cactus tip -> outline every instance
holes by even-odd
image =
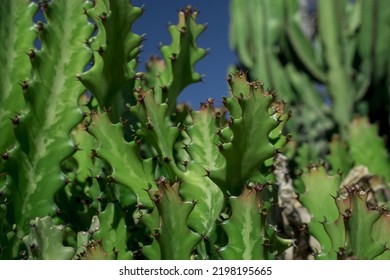
[[[19,114],[17,114],[13,117],[15,118],[10,118],[10,119],[12,122],[14,126],[15,126],[19,125],[20,121],[20,117]]]
[[[37,28],[38,33],[42,32],[44,29],[44,23],[42,21],[38,21],[35,26],[36,30]]]
[[[107,175],[108,183],[116,183],[117,182],[116,178],[112,175],[109,175],[108,177]]]
[[[24,91],[28,90],[29,86],[28,80],[23,80],[23,81],[18,84],[22,87],[22,90]]]
[[[218,147],[219,151],[223,151],[224,148],[222,143],[217,143],[216,146]]]
[[[2,152],[2,159],[4,160],[8,160],[9,158],[9,153],[7,149],[3,154]]]
[[[100,19],[101,21],[105,21],[107,17],[107,13],[103,12],[102,14],[98,15],[95,17],[97,21],[98,20]]]

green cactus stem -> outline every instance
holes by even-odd
[[[72,247],[67,247],[63,245],[64,231],[64,226],[60,225],[61,226],[55,225],[50,217],[47,216],[42,218],[37,218],[30,222],[30,233],[22,239],[27,247],[28,251],[29,259],[40,260],[68,260],[74,257],[75,251]]]
[[[136,58],[140,51],[140,45],[142,37],[131,32],[132,25],[135,21],[142,13],[142,9],[131,5],[128,0],[111,0],[109,1],[97,1],[94,7],[85,11],[88,16],[96,23],[98,30],[97,35],[91,39],[90,46],[93,52],[93,59],[94,63],[91,69],[86,72],[78,76],[83,85],[90,90],[99,103],[100,108],[111,109],[110,119],[117,123],[125,110],[125,102],[130,97],[129,90],[131,91],[135,76]]]
[[[14,118],[17,146],[9,153],[9,157],[6,163],[6,170],[11,179],[9,186],[12,196],[10,207],[14,222],[19,228],[28,229],[28,220],[38,217],[54,214],[57,210],[53,200],[54,194],[65,185],[65,179],[60,167],[61,162],[78,150],[72,142],[69,134],[71,129],[81,121],[82,115],[77,103],[80,96],[85,92],[85,88],[76,80],[76,74],[81,72],[90,59],[90,55],[84,43],[85,38],[89,37],[93,30],[82,11],[89,6],[90,2],[78,1],[58,1],[49,2],[43,10],[48,24],[38,23],[37,28],[42,46],[40,51],[32,50],[30,55],[32,62],[32,76],[22,82],[26,106],[21,114]]]
[[[329,153],[327,156],[327,160],[329,163],[331,167],[333,173],[337,173],[338,172],[342,174],[344,176],[346,176],[353,165],[353,160],[350,156],[348,148],[348,145],[344,142],[342,140],[340,136],[338,135],[334,135],[336,136],[333,136],[331,141],[329,144]]]
[[[390,218],[387,211],[369,203],[369,199],[371,190],[366,191],[361,188],[358,183],[352,183],[343,187],[347,191],[345,195],[340,195],[340,176],[336,175],[331,176],[327,174],[323,167],[313,167],[309,171],[301,176],[307,190],[300,197],[303,204],[308,209],[312,216],[309,226],[310,232],[319,243],[319,248],[314,248],[316,259],[383,259],[388,257],[388,252],[387,245],[389,241],[387,231],[389,226]],[[318,200],[323,202],[319,205]]]
[[[338,220],[332,223],[328,222],[324,223],[324,227],[332,242],[332,249],[327,253],[318,255],[317,258],[322,259],[381,259],[389,257],[387,245],[390,239],[386,233],[389,227],[390,217],[386,211],[375,209],[371,209],[367,207],[367,203],[368,193],[359,191],[352,186],[349,189],[348,199],[342,200],[334,200],[337,206],[340,214]]]
[[[196,206],[189,216],[188,225],[197,232],[209,237],[212,241],[212,233],[215,229],[215,223],[222,209],[224,202],[224,196],[221,190],[208,176],[203,176],[218,169],[224,165],[224,159],[215,144],[219,142],[219,137],[216,132],[218,131],[218,122],[215,116],[217,112],[214,107],[213,100],[209,99],[207,103],[204,103],[200,110],[191,112],[192,123],[187,128],[185,132],[189,137],[188,142],[183,143],[186,150],[191,158],[185,163],[185,170],[182,174],[182,181],[180,192],[185,200],[194,200],[197,202]]]
[[[166,67],[165,71],[161,72],[159,76],[163,88],[167,88],[167,97],[169,101],[168,112],[173,112],[174,108],[176,108],[176,99],[185,87],[192,83],[201,81],[201,77],[194,69],[195,64],[207,54],[206,50],[197,47],[196,41],[199,35],[205,30],[206,26],[195,22],[199,13],[190,6],[188,6],[179,11],[179,20],[177,25],[170,25],[168,28],[172,38],[172,43],[168,46],[161,46],[160,50],[166,62]]]
[[[389,101],[388,89],[385,85],[389,77],[387,68],[389,58],[385,50],[389,49],[390,36],[388,19],[390,10],[385,0],[361,1],[317,1],[313,12],[302,8],[302,1],[298,0],[269,0],[247,1],[232,0],[230,9],[232,21],[230,29],[231,39],[231,47],[236,51],[243,66],[248,68],[250,77],[263,82],[266,87],[274,88],[287,103],[294,116],[287,126],[287,131],[294,136],[300,147],[304,144],[308,144],[301,153],[301,162],[305,164],[317,161],[318,157],[323,159],[328,149],[327,143],[335,129],[343,138],[347,137],[349,124],[355,114],[368,114],[371,120],[379,121],[381,134],[389,132],[388,108],[382,106]],[[312,32],[304,32],[308,27]]]
[[[99,144],[99,147],[96,151],[97,156],[111,164],[113,172],[112,171],[111,178],[116,182],[125,186],[132,190],[138,197],[138,202],[147,207],[152,207],[152,204],[146,191],[150,186],[155,186],[152,169],[152,160],[141,160],[139,148],[135,142],[126,142],[123,136],[123,125],[120,123],[116,124],[112,124],[109,119],[107,113],[98,114],[93,112],[91,125],[89,126],[88,130],[97,140]]]
[[[337,220],[339,216],[339,212],[335,204],[334,199],[338,195],[341,179],[339,175],[329,176],[323,166],[312,166],[308,172],[303,174],[301,178],[305,186],[305,192],[300,195],[300,200],[304,207],[308,209],[312,217],[310,223],[308,224],[310,232],[319,242],[320,240],[321,247],[319,250],[326,253],[331,250],[331,241],[323,228],[322,223],[327,222],[333,222]],[[321,203],[317,203],[320,198]]]
[[[228,191],[233,195],[239,193],[242,186],[253,176],[258,175],[260,166],[267,160],[273,157],[275,149],[270,142],[269,135],[279,124],[282,120],[275,120],[269,110],[275,98],[271,93],[265,91],[261,84],[254,82],[248,84],[244,73],[238,72],[229,77],[228,81],[232,90],[232,97],[226,98],[224,102],[231,116],[228,127],[221,129],[222,135],[231,135],[232,137],[227,142],[222,138],[218,146],[226,162],[225,166],[210,173],[210,178],[222,189]]]
[[[356,165],[363,165],[367,167],[371,173],[384,178],[386,182],[390,182],[390,161],[389,156],[382,138],[378,136],[378,126],[370,124],[367,118],[355,118],[351,123],[349,127],[349,137],[348,142],[350,151],[349,152]]]
[[[275,239],[275,233],[271,227],[270,229],[267,220],[268,212],[261,200],[261,186],[251,184],[252,186],[243,188],[241,195],[237,197],[233,196],[229,198],[229,204],[231,208],[231,216],[221,224],[228,237],[228,243],[223,247],[217,250],[223,259],[239,260],[273,259],[277,254],[281,254],[283,251],[274,251]],[[284,249],[290,246],[293,242],[279,239],[276,243],[284,244]]]
[[[176,183],[171,186],[162,176],[158,182],[158,190],[149,190],[149,194],[156,207],[154,211],[158,211],[159,219],[158,226],[155,230],[154,235],[160,247],[161,259],[166,260],[174,260],[172,259],[183,260],[190,259],[195,246],[201,241],[201,236],[188,228],[187,224],[188,216],[196,205],[196,202],[186,201],[182,200],[179,195],[179,191],[180,183]],[[182,240],[179,247],[173,240]]]
[[[127,243],[129,235],[126,225],[124,211],[112,203],[109,203],[103,212],[93,218],[92,224],[90,229],[92,242],[92,247],[98,247],[106,253],[100,255],[105,259],[110,259],[127,260],[132,259],[132,252],[127,247]],[[91,242],[89,242],[87,248],[91,249]],[[99,246],[94,246],[95,242],[97,242]],[[87,252],[87,254],[91,254],[91,252]]]
[[[25,104],[23,97],[23,91],[21,91],[20,85],[26,78],[30,77],[31,66],[30,61],[30,57],[35,53],[31,50],[36,34],[32,24],[32,19],[38,8],[38,6],[34,3],[22,0],[11,1],[5,0],[0,0],[0,37],[3,38],[0,43],[0,63],[2,66],[0,70],[0,102],[1,106],[0,115],[0,129],[2,137],[0,137],[0,153],[2,154],[13,147],[14,143],[14,134],[11,120],[16,114],[20,114]],[[3,170],[2,165],[0,162],[0,172]]]

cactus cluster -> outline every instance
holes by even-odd
[[[132,25],[144,11],[125,0],[58,0],[33,2],[0,0],[0,36],[8,39],[0,52],[1,69],[0,82],[0,128],[3,133],[0,142],[0,259],[195,259],[199,260],[220,259],[250,260],[259,259],[353,259],[390,259],[387,248],[390,218],[387,212],[390,161],[386,147],[377,130],[366,118],[346,119],[334,111],[335,120],[341,133],[326,144],[325,164],[305,167],[312,146],[322,135],[308,135],[309,142],[285,135],[285,128],[294,129],[293,118],[285,109],[294,106],[300,111],[296,93],[290,96],[284,89],[276,86],[284,101],[274,92],[265,88],[269,82],[264,75],[264,84],[250,80],[245,72],[232,70],[227,79],[231,93],[222,99],[222,107],[216,107],[213,99],[206,100],[198,111],[176,102],[183,88],[201,80],[201,75],[194,70],[195,64],[208,53],[197,45],[197,40],[206,26],[197,22],[198,12],[189,5],[179,11],[178,22],[168,27],[173,42],[160,46],[161,56],[148,59],[145,72],[136,71],[143,37],[132,32]],[[320,103],[306,73],[300,72],[292,65],[282,68],[271,48],[263,52],[276,68],[289,69],[300,94],[307,97],[313,118],[319,115],[333,124],[332,113],[314,109]],[[274,43],[283,33],[281,25],[273,32],[263,23],[256,47],[271,47],[262,41],[261,33]],[[249,29],[241,34],[244,38],[233,38],[240,48],[248,47]],[[241,49],[243,60],[249,68],[259,64]],[[284,70],[272,79],[289,88],[288,80],[282,81]],[[39,8],[45,20],[31,24]],[[282,1],[274,1],[272,16],[279,10]],[[235,13],[247,8],[232,1]],[[294,172],[298,166],[303,170],[298,177]],[[260,6],[252,6],[247,7],[260,12]],[[261,69],[260,73],[275,73]],[[325,75],[322,70],[316,74]]]
[[[369,115],[372,122],[379,122],[381,134],[389,135],[389,102],[388,98],[389,72],[389,56],[387,51],[390,45],[389,21],[390,9],[386,0],[329,1],[325,0],[310,1],[306,0],[276,1],[263,0],[247,1],[231,0],[231,47],[236,51],[242,65],[249,70],[249,77],[262,81],[268,87],[275,89],[283,99],[289,104],[294,116],[286,127],[302,148],[301,155],[305,157],[306,163],[314,162],[325,155],[328,148],[327,142],[335,132],[346,134],[348,125],[355,115]],[[308,8],[309,3],[312,7]]]
[[[389,201],[389,162],[388,145],[379,135],[389,136],[388,108],[389,56],[386,52],[390,43],[389,10],[386,1],[379,0],[337,1],[276,0],[241,1],[231,0],[231,46],[237,53],[242,67],[248,71],[251,78],[264,82],[265,86],[274,88],[286,102],[286,109],[293,113],[286,125],[286,133],[290,133],[292,141],[284,148],[285,159],[284,172],[288,179],[277,180],[285,192],[280,204],[285,205],[282,215],[287,236],[305,240],[309,254],[321,259],[352,258],[366,259],[387,258],[386,224]],[[302,257],[302,247],[289,251],[289,257]],[[360,237],[363,227],[368,232],[364,237]],[[379,246],[377,251],[367,252],[375,246]],[[302,235],[297,229],[304,230],[307,234]]]

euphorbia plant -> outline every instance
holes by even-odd
[[[172,44],[160,47],[162,58],[153,57],[148,61],[145,73],[137,72],[137,59],[143,37],[131,32],[132,23],[142,14],[142,9],[132,6],[127,0],[73,1],[60,0],[33,2],[0,0],[0,34],[8,44],[0,55],[5,71],[1,78],[1,127],[6,138],[1,141],[0,253],[2,259],[28,258],[33,259],[265,259],[285,258],[285,250],[293,244],[286,230],[289,219],[280,220],[287,202],[281,202],[283,184],[289,184],[287,168],[279,169],[278,160],[283,158],[288,140],[282,130],[289,117],[284,111],[284,104],[274,93],[265,89],[261,83],[248,81],[246,74],[239,71],[231,73],[227,79],[232,93],[223,99],[223,106],[217,109],[213,99],[208,99],[198,111],[176,102],[180,92],[190,84],[200,81],[201,77],[194,69],[195,64],[207,54],[195,42],[206,26],[196,23],[198,12],[189,6],[180,10],[178,24],[169,26]],[[304,173],[301,182],[302,198],[301,208],[306,207],[313,219],[307,219],[308,229],[321,245],[323,241],[310,194],[311,178],[319,175]],[[375,242],[384,243],[379,235],[387,230],[387,218],[378,218],[378,223],[369,220]],[[352,196],[347,196],[335,209],[352,200],[365,213],[383,215],[377,210],[368,210]],[[381,255],[379,249],[373,254],[361,254],[355,245],[344,248],[348,253],[369,258]],[[30,24],[39,6],[46,21]],[[315,256],[333,256],[328,246],[322,245]],[[40,50],[34,47],[35,34],[40,42]],[[332,154],[332,164],[337,165],[337,156]],[[288,196],[296,203],[300,197]]]

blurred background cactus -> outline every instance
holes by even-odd
[[[161,56],[150,56],[144,72],[140,72],[138,62],[143,36],[133,33],[132,26],[144,11],[127,0],[66,1],[60,0],[32,2],[0,0],[0,35],[2,39],[0,81],[0,153],[0,259],[203,259],[388,259],[389,216],[387,212],[389,200],[390,164],[387,147],[381,136],[388,134],[389,120],[388,106],[389,68],[387,49],[389,42],[389,10],[383,1],[309,1],[285,1],[281,0],[231,1],[231,41],[242,63],[228,74],[229,96],[223,98],[221,108],[209,97],[197,111],[176,101],[184,88],[203,79],[194,67],[208,52],[196,44],[206,25],[198,23],[198,11],[189,5],[178,12],[178,23],[167,26],[172,44],[160,46]],[[39,9],[44,19],[32,23]],[[302,23],[303,14],[311,20]]]
[[[375,209],[388,209],[390,169],[388,152],[389,144],[383,140],[389,138],[389,81],[390,11],[388,3],[382,0],[330,1],[314,0],[270,1],[266,0],[246,1],[232,0],[230,4],[231,20],[230,33],[232,46],[241,62],[237,67],[248,72],[250,78],[261,81],[265,87],[274,89],[286,103],[286,110],[290,111],[292,116],[286,125],[286,133],[290,133],[293,139],[284,151],[289,158],[290,173],[301,202],[310,212],[311,221],[308,225],[309,231],[320,243],[319,248],[309,239],[316,256],[328,258],[337,252],[338,258],[375,258],[362,252],[368,248],[352,248],[355,238],[347,234],[356,234],[358,229],[351,230],[350,216],[357,201],[368,199],[365,195],[357,195],[356,192],[372,192],[366,204]],[[291,222],[298,222],[298,227],[306,227],[305,215]],[[306,175],[307,167],[311,170],[321,169],[322,178],[311,171]],[[348,204],[348,214],[343,213],[341,203]],[[340,230],[337,238],[333,227],[338,222]],[[381,215],[376,211],[361,210],[374,215]],[[331,247],[336,239],[340,238],[338,247]],[[308,204],[307,198],[312,196],[314,205]],[[368,233],[365,243],[372,238],[372,233]],[[321,237],[317,236],[317,231],[323,231]],[[361,227],[372,229],[372,224]],[[335,212],[326,214],[332,207]],[[319,162],[326,167],[318,167]],[[330,200],[326,207],[325,200]],[[304,172],[302,176],[295,174]]]
[[[263,0],[247,1],[231,0],[231,46],[237,53],[243,68],[249,69],[249,76],[264,83],[265,87],[275,89],[292,111],[294,117],[286,126],[307,155],[307,161],[312,161],[324,156],[328,147],[326,142],[330,140],[333,133],[341,133],[345,136],[348,125],[355,115],[368,115],[371,122],[378,122],[380,134],[389,136],[389,58],[388,51],[390,44],[389,18],[390,10],[386,1],[380,0],[369,1],[363,0],[350,1],[294,0],[290,1],[280,0],[273,1]]]

